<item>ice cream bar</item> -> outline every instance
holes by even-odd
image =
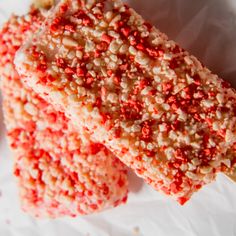
[[[45,26],[37,35],[20,50],[16,57],[15,63],[19,72],[24,78],[24,82],[58,110],[62,110],[75,125],[86,126],[92,137],[107,146],[124,163],[131,168],[148,183],[158,190],[174,197],[180,204],[184,204],[190,198],[193,193],[214,180],[218,172],[227,172],[235,166],[236,118],[236,99],[235,92],[228,83],[224,81],[210,71],[195,58],[160,31],[148,23],[130,7],[118,0],[61,0],[47,20]]]
[[[1,85],[3,96],[3,107],[8,140],[12,150],[14,151],[14,173],[17,178],[22,206],[23,210],[32,215],[38,217],[46,217],[55,218],[65,216],[74,216],[93,213],[125,203],[127,198],[127,178],[125,166],[110,152],[101,144],[90,141],[90,138],[82,128],[75,128],[62,112],[56,112],[52,106],[42,99],[31,90],[23,86],[21,78],[16,71],[13,62],[15,54],[20,46],[36,29],[40,27],[43,18],[37,10],[32,9],[29,14],[22,17],[12,16],[4,26],[0,33],[0,65]]]

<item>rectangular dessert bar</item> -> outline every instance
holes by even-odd
[[[53,107],[37,95],[30,89],[24,87],[18,74],[15,69],[13,62],[16,51],[26,39],[31,34],[39,27],[44,19],[37,10],[32,9],[29,14],[22,17],[14,16],[6,23],[0,33],[0,65],[1,87],[3,95],[3,107],[8,140],[11,147],[14,152],[14,172],[18,182],[22,207],[26,212],[38,217],[50,217],[55,218],[63,216],[75,216],[81,214],[88,214],[110,208],[126,202],[127,196],[127,176],[125,166],[110,152],[103,145],[90,141],[89,136],[84,132],[82,128],[75,128],[63,113],[55,111]]]
[[[213,181],[217,173],[230,171],[235,166],[236,118],[236,97],[235,92],[228,83],[224,81],[210,71],[195,58],[172,41],[168,40],[167,36],[148,23],[131,8],[119,0],[62,0],[48,18],[44,28],[29,42],[20,50],[15,61],[18,71],[24,78],[24,82],[37,93],[67,115],[75,125],[86,126],[92,137],[98,141],[104,143],[122,161],[156,189],[170,195],[183,204],[198,190],[204,185]]]

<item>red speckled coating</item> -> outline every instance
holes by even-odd
[[[213,181],[217,173],[231,170],[235,164],[236,120],[236,97],[235,92],[230,85],[213,74],[196,59],[161,32],[146,22],[133,10],[119,0],[62,0],[53,13],[48,19],[46,27],[29,43],[18,54],[16,62],[18,70],[25,78],[25,82],[39,94],[64,112],[74,123],[86,126],[95,140],[100,140],[124,162],[156,189],[170,195],[183,204],[198,190],[204,185]]]
[[[55,112],[54,108],[38,96],[31,90],[24,87],[19,76],[15,70],[13,62],[16,51],[21,45],[23,41],[39,27],[43,19],[40,13],[35,10],[31,10],[31,12],[23,17],[12,16],[9,21],[5,24],[0,34],[0,72],[2,79],[2,89],[4,100],[3,108],[9,143],[14,152],[15,158],[14,174],[17,178],[20,192],[22,207],[26,212],[38,217],[50,217],[54,218],[64,216],[76,216],[80,214],[88,214],[99,211],[125,203],[127,198],[127,178],[125,166],[101,144],[91,142],[89,137],[83,129],[75,128],[62,112]]]

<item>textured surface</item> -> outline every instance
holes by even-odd
[[[0,64],[0,73],[2,77],[3,107],[9,142],[15,154],[15,166],[14,171],[19,183],[20,194],[23,210],[35,216],[44,217],[76,216],[79,214],[88,214],[118,205],[127,200],[127,179],[125,166],[104,147],[100,144],[91,142],[87,134],[81,129],[75,132],[75,127],[71,125],[63,114],[55,111],[52,107],[30,90],[25,89],[22,85],[21,80],[14,68],[13,61],[15,53],[21,43],[38,27],[44,19],[38,11],[32,9],[31,13],[23,17],[17,17],[13,16],[0,32],[0,53],[1,57]]]
[[[44,98],[64,111],[74,124],[81,124],[86,127],[94,138],[101,141],[117,155],[127,166],[132,168],[137,174],[156,189],[174,197],[180,204],[184,204],[191,196],[203,186],[213,181],[218,172],[226,172],[233,169],[236,163],[234,147],[236,143],[236,94],[229,84],[214,74],[193,56],[181,48],[173,41],[169,40],[167,36],[146,22],[134,11],[119,0],[82,1],[76,0],[65,0],[60,3],[47,21],[47,26],[27,45],[19,52],[15,61],[20,73],[24,76],[27,84]]]
[[[71,236],[111,236],[121,236],[143,235],[152,236],[161,235],[180,236],[213,235],[219,236],[224,235],[235,236],[236,212],[235,198],[236,192],[235,186],[225,176],[219,176],[216,182],[204,188],[201,193],[194,196],[191,201],[183,207],[179,207],[175,202],[162,196],[134,177],[129,180],[135,188],[131,188],[130,200],[126,206],[92,216],[78,218],[73,220],[67,219],[52,221],[37,221],[22,215],[15,197],[16,193],[16,188],[10,176],[11,163],[4,140],[3,129],[1,129],[1,144],[0,187],[2,194],[0,201],[0,233],[4,235],[17,236],[45,235],[60,236],[67,234]],[[201,0],[197,1],[181,0],[149,0],[145,1],[135,0],[130,0],[131,5],[142,13],[145,18],[151,20],[159,28],[199,57],[208,66],[223,77],[234,82],[235,75],[236,47],[235,18],[236,8],[234,8],[235,0],[224,1],[220,0]],[[24,0],[10,0],[0,2],[1,10],[7,12],[18,11],[25,8]],[[134,230],[138,225],[140,234]]]

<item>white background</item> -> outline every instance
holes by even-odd
[[[174,236],[236,236],[236,184],[232,182],[223,175],[219,175],[216,182],[202,189],[199,193],[195,194],[191,201],[182,207],[172,200],[161,195],[153,190],[132,174],[130,174],[130,193],[127,205],[98,214],[74,219],[67,218],[56,220],[35,220],[22,213],[19,206],[16,186],[11,173],[12,163],[11,157],[5,141],[5,134],[1,115],[0,136],[0,236],[102,236]],[[197,56],[212,70],[236,86],[236,0],[130,0],[129,4],[145,17],[182,46]],[[0,25],[13,12],[20,13],[27,10],[30,0],[0,0]]]

